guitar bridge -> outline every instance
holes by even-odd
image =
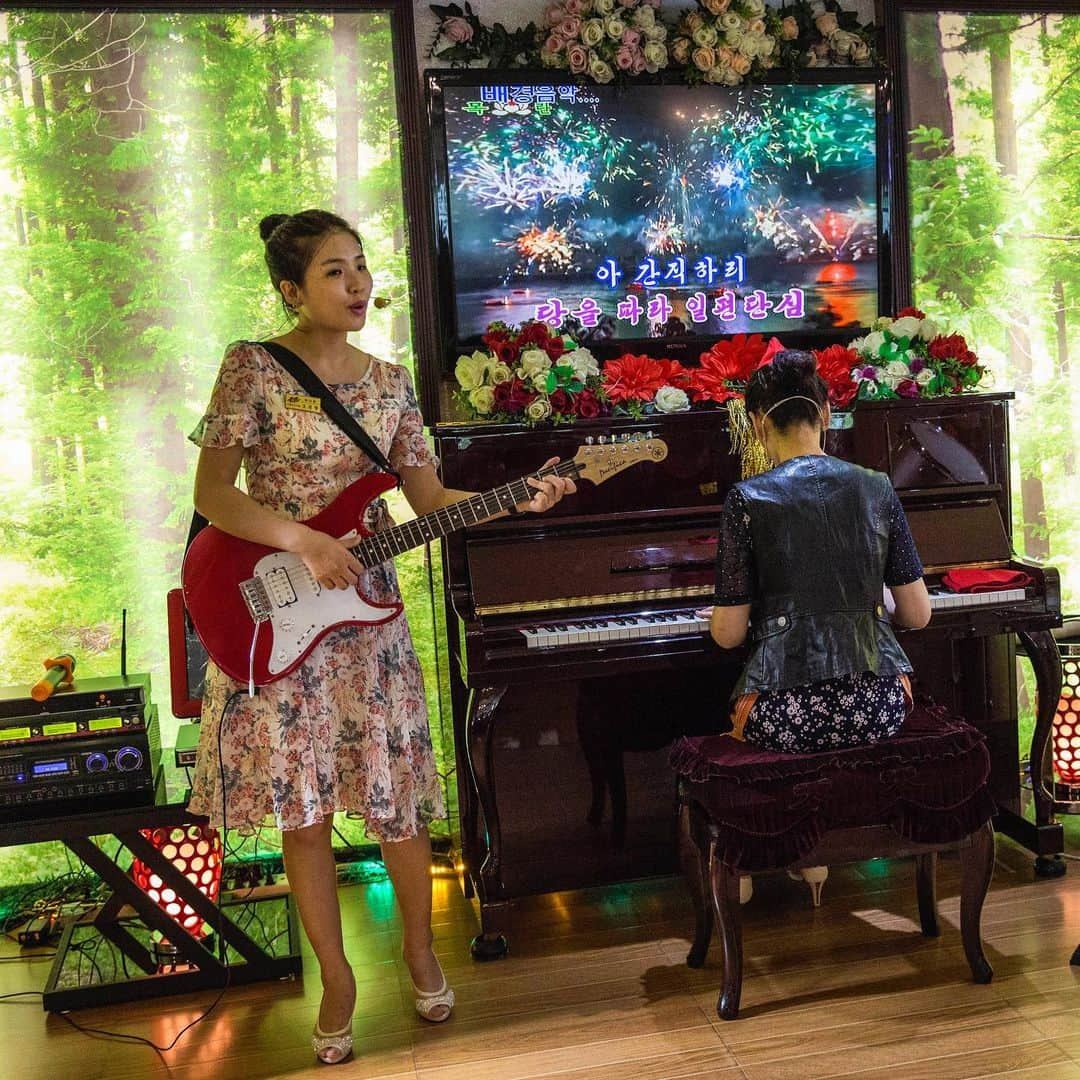
[[[262,581],[258,578],[252,578],[240,583],[240,590],[250,614],[254,622],[260,623],[269,619],[271,614],[271,605],[270,598]]]

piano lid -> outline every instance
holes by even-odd
[[[959,566],[984,566],[1003,565],[1011,559],[1011,548],[997,501],[991,497],[967,501],[937,502],[928,505],[906,504],[905,511],[918,553],[928,574]]]

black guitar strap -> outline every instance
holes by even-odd
[[[333,393],[299,356],[289,349],[275,342],[255,342],[268,352],[296,381],[308,394],[319,400],[326,415],[367,454],[381,470],[395,476],[400,487],[400,478],[377,445]],[[207,519],[196,511],[193,515],[185,550],[189,548],[195,537],[208,523]]]

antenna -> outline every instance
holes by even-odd
[[[121,678],[125,683],[127,680],[127,650],[126,627],[126,619],[127,613],[126,608],[122,610],[122,623],[120,653]]]

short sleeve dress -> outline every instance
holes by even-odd
[[[327,635],[292,673],[258,690],[256,698],[210,663],[205,682],[199,752],[192,784],[190,808],[213,823],[249,833],[272,815],[280,829],[293,830],[319,823],[340,810],[362,814],[369,834],[385,842],[408,839],[445,811],[427,721],[422,674],[404,614],[383,625],[338,627]],[[227,348],[207,411],[190,438],[200,446],[219,449],[242,443],[247,494],[283,517],[304,520],[319,512],[356,479],[378,468],[326,415],[295,408],[302,389],[257,342],[238,342]],[[362,380],[332,386],[333,391],[396,468],[437,463],[426,442],[410,377],[403,367],[372,358]],[[386,604],[400,599],[393,563],[363,571],[359,588],[373,601]],[[380,500],[374,527],[383,529],[392,523]],[[227,699],[242,690],[223,717]],[[223,819],[222,784],[227,795]]]

